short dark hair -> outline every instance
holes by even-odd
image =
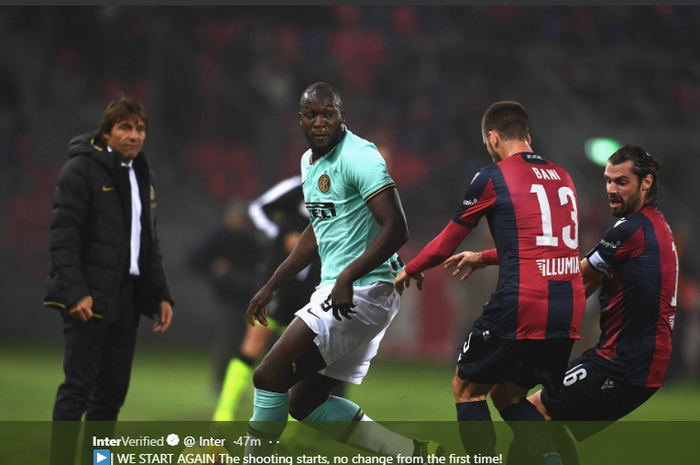
[[[608,162],[613,165],[618,165],[632,160],[632,171],[638,178],[639,183],[650,174],[652,175],[652,183],[647,193],[646,203],[650,203],[656,205],[657,199],[661,197],[661,191],[658,185],[658,174],[661,168],[661,162],[654,158],[643,148],[639,146],[627,145],[618,150],[609,157]]]
[[[303,107],[305,101],[307,101],[313,93],[320,91],[326,91],[332,93],[333,97],[333,105],[339,110],[343,110],[343,105],[341,97],[337,90],[334,89],[330,84],[323,82],[316,82],[305,89],[300,99],[300,107]]]
[[[142,104],[136,100],[127,97],[123,95],[109,103],[102,116],[99,128],[100,134],[111,133],[114,125],[121,121],[129,120],[138,118],[142,119],[147,129],[148,121],[146,111]]]
[[[526,140],[529,130],[529,121],[528,116],[524,108],[520,103],[513,101],[502,101],[492,104],[486,111],[482,119],[482,133],[485,137],[489,131],[495,130],[504,140]]]

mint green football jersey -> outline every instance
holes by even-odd
[[[346,135],[332,151],[311,164],[311,149],[304,153],[301,162],[301,171],[303,195],[317,241],[322,265],[321,280],[318,288],[334,283],[343,269],[362,254],[381,231],[381,227],[374,218],[366,203],[376,195],[396,185],[389,174],[384,160],[374,144],[355,135],[346,129]],[[390,259],[363,277],[354,282],[354,286],[365,286],[380,282],[393,283],[395,276],[404,266],[395,253]]]

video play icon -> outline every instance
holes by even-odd
[[[111,465],[111,454],[109,449],[94,449],[93,454],[93,465]]]

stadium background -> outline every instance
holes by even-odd
[[[49,384],[27,419],[44,419],[60,376],[61,330],[59,316],[41,305],[48,262],[49,220],[53,190],[71,137],[95,129],[105,105],[122,91],[142,101],[149,111],[150,123],[145,149],[159,177],[159,229],[167,269],[177,302],[173,325],[165,335],[153,337],[147,323],[141,325],[134,379],[127,406],[137,413],[139,399],[148,399],[148,387],[139,398],[139,383],[159,374],[138,367],[140,360],[157,370],[165,360],[174,364],[173,382],[177,383],[177,359],[195,366],[205,396],[217,316],[211,287],[187,265],[188,252],[219,224],[227,202],[234,198],[252,199],[280,180],[296,174],[305,142],[298,125],[298,95],[314,81],[328,81],[342,92],[350,130],[381,145],[402,198],[412,236],[400,255],[409,259],[449,221],[476,169],[490,161],[481,141],[480,118],[487,106],[497,100],[520,100],[530,113],[533,149],[569,170],[578,189],[581,252],[591,249],[610,223],[601,168],[587,159],[585,147],[590,138],[603,137],[642,146],[663,162],[661,206],[674,230],[681,255],[681,281],[670,385],[677,381],[694,394],[700,354],[700,251],[690,242],[699,229],[694,188],[698,173],[700,106],[700,8],[693,6],[463,7],[371,6],[279,7],[0,7],[0,297],[0,376],[28,397],[34,394],[26,365],[46,359],[53,377],[34,379],[34,385]],[[450,417],[449,379],[456,350],[495,284],[496,270],[487,270],[463,284],[439,269],[430,271],[423,294],[410,289],[380,352],[381,370],[390,370],[395,360],[410,373],[408,362],[420,362],[421,370],[439,367]],[[598,309],[591,302],[579,350],[596,340]],[[473,250],[491,246],[484,223],[464,244]]]

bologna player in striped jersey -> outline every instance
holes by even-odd
[[[497,287],[465,342],[457,363],[456,375],[452,383],[462,441],[468,454],[495,455],[496,434],[492,424],[476,423],[472,420],[492,421],[485,398],[490,393],[496,407],[514,430],[516,437],[528,444],[539,463],[561,463],[545,425],[526,428],[511,420],[544,420],[539,411],[526,400],[528,390],[540,383],[555,391],[560,389],[574,341],[577,337],[585,306],[584,288],[579,263],[577,197],[573,182],[565,170],[532,151],[527,112],[518,102],[493,103],[482,118],[483,141],[494,162],[480,170],[473,179],[459,208],[446,228],[412,260],[394,282],[399,294],[415,279],[420,290],[423,282],[422,271],[443,263],[454,251],[482,217],[486,218],[497,249],[488,259],[502,263]]]
[[[581,263],[587,297],[602,286],[599,298],[601,306],[601,334],[599,343],[570,364],[561,392],[556,395],[546,388],[528,398],[548,420],[564,421],[578,441],[583,440],[634,410],[652,396],[663,383],[671,351],[672,331],[675,317],[678,276],[678,261],[673,235],[664,217],[657,207],[657,179],[661,164],[639,146],[624,146],[610,157],[604,172],[612,216],[619,218],[607,231],[599,243]],[[578,464],[578,459],[574,443],[562,423],[555,423],[552,434],[566,464]],[[485,265],[475,252],[465,252],[452,258],[449,266],[461,260],[456,274],[469,266],[468,273]],[[528,463],[523,447],[513,443],[509,455],[509,463]]]

